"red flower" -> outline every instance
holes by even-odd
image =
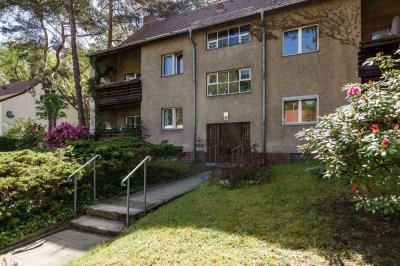
[[[359,185],[357,184],[353,184],[351,187],[351,192],[355,193],[358,189],[359,187]]]
[[[386,146],[390,145],[390,140],[386,138],[381,142],[383,143],[381,143],[383,147],[388,147]]]
[[[377,133],[375,132],[379,132],[379,125],[377,124],[373,124],[370,128],[372,132]]]

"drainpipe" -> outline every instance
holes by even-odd
[[[263,9],[260,13],[261,17],[262,29],[262,121],[263,119],[262,126],[262,143],[263,161],[264,165],[266,162],[266,126],[267,122],[266,115],[266,34],[265,17],[265,13]]]
[[[193,107],[193,150],[192,161],[195,162],[196,160],[196,152],[197,144],[196,146],[197,140],[197,125],[196,100],[196,44],[193,38],[192,29],[190,29],[189,32],[189,36],[191,40],[192,44],[192,87]]]

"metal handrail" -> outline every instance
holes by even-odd
[[[146,188],[147,184],[147,161],[149,161],[153,158],[150,156],[148,156],[134,168],[121,182],[121,186],[125,187],[127,186],[127,204],[126,223],[127,228],[129,225],[129,218],[130,200],[130,178],[143,164],[144,168],[144,212],[148,211],[147,210]],[[128,182],[126,186],[125,182]]]
[[[241,145],[239,146],[238,146],[234,148],[231,149],[231,152],[232,164],[234,159],[233,156],[235,151],[240,149],[241,147],[242,149],[246,146],[245,145]]]
[[[215,155],[214,153],[215,159],[215,164],[217,161],[217,155],[216,157],[217,153],[217,145],[212,145],[214,146],[210,146],[206,148],[206,152],[210,150],[209,149],[216,147],[215,148],[215,153],[214,151]],[[209,153],[209,162],[211,162],[211,153]]]
[[[92,162],[94,162],[94,165],[93,188],[94,201],[96,201],[96,159],[101,159],[101,155],[96,155],[82,166],[70,175],[68,177],[68,181],[71,180],[72,177],[74,177],[74,213],[76,216],[77,212],[77,192],[78,188],[77,185],[77,181],[76,174],[86,167],[87,166]]]

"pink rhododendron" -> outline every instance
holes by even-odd
[[[351,97],[355,95],[360,93],[361,92],[361,88],[356,86],[354,87],[350,87],[352,88],[348,89],[347,93],[348,97]]]
[[[89,127],[80,125],[75,127],[65,122],[62,123],[45,134],[44,139],[44,143],[45,141],[44,147],[48,149],[54,149],[63,148],[67,146],[67,142],[71,140],[88,139],[90,136]]]

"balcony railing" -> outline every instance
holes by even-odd
[[[393,38],[381,39],[383,40],[365,41],[360,43],[360,50],[358,55],[359,75],[362,79],[371,79],[378,78],[381,74],[381,72],[377,66],[363,66],[363,64],[368,58],[375,57],[378,53],[382,53],[385,55],[393,55],[396,59],[400,57],[399,55],[394,55],[399,48],[400,44],[400,37],[391,37]]]
[[[98,97],[96,102],[97,106],[109,106],[122,104],[135,103],[140,103],[142,99],[142,86],[141,82],[138,78],[137,80],[123,81],[106,84],[99,85],[95,88],[98,94]]]

